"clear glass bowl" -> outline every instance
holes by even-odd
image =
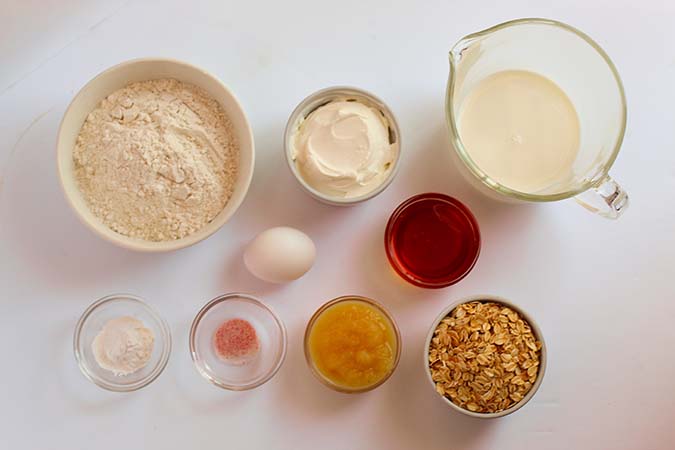
[[[475,217],[466,205],[454,198],[441,193],[424,193],[412,197],[401,203],[391,215],[386,227],[384,239],[386,255],[392,267],[400,277],[416,286],[429,289],[437,289],[454,285],[466,277],[474,267],[480,254],[481,242],[479,226]]]
[[[395,370],[399,362],[401,353],[401,338],[400,331],[392,315],[379,303],[369,298],[355,295],[347,295],[330,300],[319,308],[310,319],[307,325],[304,337],[304,347],[305,357],[308,365],[315,377],[321,382],[328,387],[339,392],[346,393],[360,393],[369,391],[374,389],[381,385],[389,379]],[[364,387],[354,388],[343,386],[335,383],[324,375],[317,367],[311,355],[309,341],[311,331],[317,319],[329,308],[344,301],[352,301],[363,302],[379,311],[389,322],[394,332],[396,345],[394,360],[390,370],[380,380],[373,384]]]
[[[128,392],[137,390],[150,384],[162,373],[168,362],[172,347],[170,330],[168,325],[164,319],[160,317],[157,311],[138,297],[130,294],[113,294],[97,300],[84,311],[76,326],[73,342],[75,357],[83,374],[91,381],[103,389],[118,392]],[[93,340],[108,321],[122,316],[131,316],[141,321],[147,327],[153,331],[154,337],[154,347],[149,361],[142,369],[130,374],[121,376],[100,367],[95,359],[92,347]]]
[[[239,293],[230,293],[217,297],[206,304],[198,313],[192,323],[189,339],[190,353],[197,370],[205,379],[217,386],[228,390],[241,391],[255,388],[270,380],[279,370],[285,358],[287,345],[287,336],[284,324],[272,309],[255,297]],[[238,319],[248,320],[255,329],[260,343],[259,355],[253,361],[242,365],[228,364],[219,358],[213,346],[214,333],[225,320]]]

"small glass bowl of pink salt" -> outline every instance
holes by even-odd
[[[208,381],[221,388],[238,391],[256,388],[271,379],[277,372],[285,359],[287,340],[285,327],[280,319],[270,307],[255,297],[239,293],[223,294],[208,302],[198,313],[193,321],[190,333],[190,353],[197,370]]]

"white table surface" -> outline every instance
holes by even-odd
[[[644,0],[368,2],[364,1],[242,2],[5,0],[0,4],[0,345],[0,447],[10,449],[380,449],[675,449],[675,291],[673,287],[675,246],[675,4],[669,0]],[[85,230],[67,206],[57,183],[54,154],[57,125],[70,99],[93,75],[118,62],[139,56],[165,56],[186,60],[214,72],[237,93],[249,116],[257,144],[256,170],[248,197],[235,217],[211,238],[191,248],[168,254],[140,254],[114,247]],[[443,109],[448,50],[461,36],[508,19],[528,16],[550,17],[573,24],[593,36],[613,58],[623,78],[628,98],[629,124],[623,149],[611,173],[629,190],[632,206],[616,223],[593,216],[571,201],[517,208],[483,198],[460,180],[450,163]],[[517,414],[495,421],[470,420],[446,408],[427,384],[421,359],[423,340],[432,319],[448,302],[478,292],[507,296],[531,312],[543,329],[550,353],[545,380],[535,399]],[[350,84],[371,90],[388,102],[400,121],[404,143],[401,173],[386,192],[362,206],[343,209],[321,205],[302,192],[282,161],[282,132],[291,109],[307,94],[332,84]],[[388,305],[399,323],[405,341],[399,369],[385,385],[363,396],[347,396],[327,390],[313,378],[305,363],[301,343],[306,321],[325,300],[348,292],[370,296]],[[85,307],[99,297],[122,290],[137,293],[159,308],[173,330],[174,350],[166,371],[149,387],[128,395],[105,392],[83,378],[72,355],[72,328]],[[277,376],[256,391],[228,393],[205,382],[194,369],[187,351],[187,332],[194,314],[210,298],[228,291],[245,291],[261,297],[277,310],[289,329],[289,355]],[[475,270],[458,285],[442,290],[422,290],[399,281],[387,265],[381,240],[385,222],[395,206],[410,195],[437,190],[460,198],[475,212],[482,230],[483,250]],[[293,284],[275,286],[254,279],[242,266],[241,249],[259,230],[286,224],[306,231],[316,242],[319,256],[311,273]]]

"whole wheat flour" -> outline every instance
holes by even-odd
[[[179,239],[192,234],[214,219],[231,197],[238,170],[239,150],[230,120],[220,105],[201,88],[172,79],[159,79],[134,83],[109,95],[89,114],[80,131],[73,154],[77,182],[90,209],[111,229],[126,236],[152,241],[163,241]]]

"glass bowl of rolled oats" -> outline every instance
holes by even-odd
[[[427,378],[443,401],[457,411],[469,416],[481,418],[497,418],[510,414],[521,408],[534,396],[544,377],[547,353],[542,333],[532,318],[520,308],[504,298],[490,295],[480,295],[464,298],[445,309],[435,320],[426,339],[424,356]]]

